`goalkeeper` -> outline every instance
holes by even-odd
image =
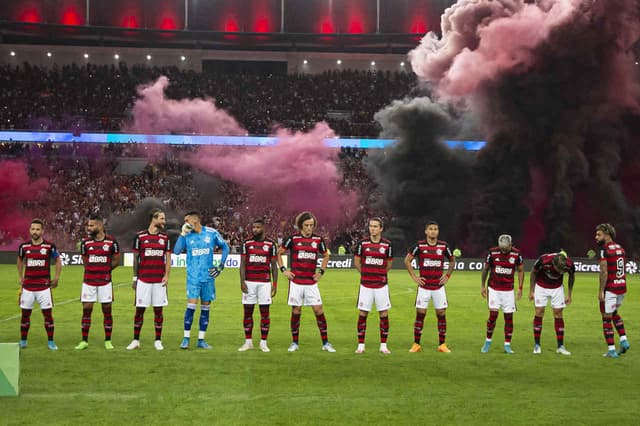
[[[184,216],[184,225],[174,247],[174,253],[179,254],[186,250],[187,258],[187,306],[184,318],[184,337],[180,347],[188,350],[190,342],[190,333],[198,300],[200,298],[200,315],[197,348],[212,349],[204,339],[209,322],[209,314],[211,302],[216,299],[215,286],[215,279],[224,268],[225,262],[229,252],[229,247],[217,230],[206,226],[202,226],[199,212],[191,211]],[[221,260],[219,263],[214,263],[214,251],[217,247],[222,250]]]

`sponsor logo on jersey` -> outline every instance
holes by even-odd
[[[513,273],[513,269],[511,268],[505,268],[500,266],[496,266],[495,268],[495,272],[498,274],[511,274]]]
[[[108,258],[107,256],[91,255],[89,257],[89,263],[106,263],[108,262]]]
[[[43,259],[28,259],[27,262],[27,266],[30,267],[42,267],[46,266],[46,261]]]
[[[423,267],[439,267],[442,265],[442,261],[438,260],[434,260],[426,259],[423,262]]]
[[[164,255],[164,251],[163,250],[155,249],[151,249],[147,248],[149,249],[145,249],[144,256],[147,257],[161,257]]]
[[[380,258],[367,257],[365,260],[365,264],[368,265],[373,265],[382,266],[384,263],[384,259]]]
[[[197,256],[208,255],[210,252],[210,248],[197,248],[192,250],[192,256]]]
[[[249,258],[249,262],[254,263],[267,263],[267,257],[262,255],[250,255]]]
[[[316,258],[316,253],[312,252],[303,251],[299,251],[298,254],[298,259],[306,259],[315,260]]]

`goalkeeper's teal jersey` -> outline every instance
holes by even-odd
[[[187,258],[187,284],[191,283],[213,281],[209,274],[209,270],[213,265],[213,257],[216,246],[222,250],[221,259],[221,265],[224,265],[229,252],[228,246],[218,231],[209,227],[203,226],[200,233],[194,230],[184,236],[179,236],[174,247],[174,253],[179,254],[186,250]]]

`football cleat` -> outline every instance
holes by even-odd
[[[563,344],[557,348],[556,353],[563,355],[567,355],[565,356],[571,355],[571,352],[567,351]]]
[[[88,342],[83,340],[74,348],[77,350],[83,350],[87,349],[89,345]]]
[[[140,348],[140,344],[139,340],[134,339],[126,348],[126,350],[133,350],[138,349]]]
[[[190,342],[190,338],[188,337],[184,337],[181,343],[180,348],[183,349],[188,349],[189,347]]]
[[[266,341],[261,341],[259,347],[262,352],[270,352],[270,348],[268,346]]]
[[[612,349],[614,350],[608,350],[608,352],[602,355],[605,357],[613,358],[617,358],[619,357],[618,352],[615,351],[617,350]]]
[[[336,352],[335,348],[331,345],[332,344],[328,342],[324,344],[323,343],[322,350],[324,351],[331,352],[329,353],[334,353]]]
[[[533,354],[541,354],[541,346],[537,344],[535,344],[533,350]]]
[[[104,346],[106,350],[112,350],[115,348],[110,340],[106,340],[104,343]]]
[[[510,344],[505,344],[504,347],[504,352],[508,354],[515,354],[515,353],[512,349]]]
[[[23,349],[27,347],[27,340],[25,339],[21,340],[20,339],[19,345],[21,349]]]
[[[202,349],[210,350],[213,348],[203,339],[198,339],[197,345],[196,346],[197,348]]]
[[[442,343],[444,344],[439,345],[437,349],[438,352],[446,353],[450,353],[451,351],[446,344],[447,343]]]
[[[484,344],[481,349],[481,353],[488,353],[490,349],[491,343],[493,342],[486,340],[485,340]]]
[[[620,355],[625,353],[630,349],[630,345],[628,341],[629,340],[621,340],[620,343],[620,349],[618,353]]]
[[[251,341],[246,341],[242,346],[238,348],[239,353],[240,352],[243,352],[253,349],[253,345]]]
[[[410,353],[414,353],[421,352],[421,345],[417,343],[413,343],[410,349],[409,350]]]
[[[288,352],[294,352],[299,350],[299,345],[297,343],[293,342],[292,342],[288,349]]]
[[[154,346],[157,351],[161,351],[165,349],[164,348],[162,342],[159,340],[155,340],[154,342]]]
[[[381,346],[379,350],[382,354],[391,354],[391,351],[385,346]]]
[[[361,354],[365,352],[365,345],[363,344],[358,344],[357,349],[355,351],[356,354]]]
[[[58,348],[54,341],[50,340],[52,341],[48,341],[47,345],[49,350],[54,350],[54,351],[58,350]]]

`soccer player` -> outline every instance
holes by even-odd
[[[626,334],[623,320],[618,311],[623,302],[626,291],[625,256],[625,250],[621,245],[612,241],[616,236],[615,228],[611,224],[603,223],[596,227],[595,241],[600,247],[598,259],[600,264],[599,285],[599,299],[605,340],[608,346],[608,351],[603,356],[617,358],[620,354],[624,354],[630,347]],[[613,324],[619,334],[620,350],[616,352],[614,337]]]
[[[420,241],[409,251],[404,260],[405,266],[411,277],[418,285],[416,300],[416,318],[414,326],[414,342],[409,351],[413,353],[422,351],[420,343],[426,310],[431,300],[436,311],[439,340],[438,352],[446,353],[452,352],[446,344],[446,309],[448,305],[444,286],[450,278],[455,264],[455,257],[447,243],[438,239],[439,233],[439,224],[434,221],[428,221],[425,227],[425,233],[426,239]],[[411,263],[416,257],[420,275],[416,275]],[[445,260],[449,262],[446,274],[443,274]]]
[[[564,329],[563,310],[571,301],[572,291],[575,279],[575,268],[572,260],[568,257],[564,251],[556,253],[543,254],[535,262],[530,275],[530,284],[529,301],[535,301],[535,315],[533,321],[534,347],[533,354],[541,354],[540,339],[546,305],[550,299],[553,311],[557,345],[556,353],[564,355],[572,355],[564,346]],[[568,273],[568,294],[566,298],[563,283],[564,273]]]
[[[493,332],[495,328],[500,309],[502,309],[504,317],[504,352],[508,354],[514,353],[511,347],[511,342],[513,330],[513,314],[516,309],[514,294],[514,277],[516,269],[518,274],[518,285],[517,300],[521,299],[523,290],[524,278],[523,259],[519,250],[512,245],[512,239],[510,235],[504,234],[498,237],[498,246],[490,248],[486,258],[481,277],[481,296],[488,299],[489,316],[487,323],[486,340],[480,352],[487,353],[491,346]],[[489,274],[488,293],[485,283]]]
[[[190,342],[190,334],[198,299],[200,300],[200,312],[197,348],[208,349],[213,349],[205,340],[205,335],[208,327],[211,302],[216,299],[215,278],[219,276],[223,269],[229,252],[229,247],[218,231],[212,228],[202,225],[200,214],[196,211],[190,211],[184,217],[184,223],[181,233],[175,244],[174,253],[179,254],[186,250],[187,258],[187,306],[184,318],[184,335],[180,348],[188,350]],[[214,252],[216,248],[221,248],[221,262],[214,265]]]
[[[120,248],[118,243],[112,236],[105,234],[104,221],[100,216],[93,214],[89,218],[87,226],[88,237],[81,242],[80,250],[83,257],[84,273],[81,296],[81,301],[83,305],[83,313],[81,325],[82,333],[82,340],[74,349],[83,350],[89,347],[88,338],[91,325],[91,320],[94,302],[101,303],[104,318],[103,324],[105,336],[104,347],[109,350],[114,349],[111,338],[113,324],[112,309],[113,296],[112,271],[119,265],[120,257]]]
[[[237,350],[243,352],[253,348],[252,334],[253,330],[253,316],[255,305],[259,305],[261,319],[260,324],[261,333],[260,348],[261,352],[270,352],[267,341],[270,325],[270,306],[277,291],[278,268],[277,261],[277,244],[272,240],[265,237],[265,223],[261,218],[252,222],[252,238],[245,241],[242,246],[240,270],[240,285],[242,293],[242,302],[244,309],[244,317],[243,321],[245,337],[245,343]]]
[[[365,352],[365,338],[368,314],[374,303],[379,313],[380,345],[379,351],[384,354],[391,354],[387,346],[389,327],[388,311],[391,307],[388,284],[387,272],[391,269],[393,257],[392,252],[392,245],[390,241],[381,237],[384,226],[382,219],[376,216],[368,221],[369,238],[358,242],[354,259],[354,265],[361,275],[357,305],[359,310],[359,315],[357,325],[358,346],[355,352],[360,354]]]
[[[44,222],[40,219],[33,219],[29,229],[31,240],[20,245],[18,250],[17,265],[20,287],[20,307],[22,311],[20,327],[21,336],[20,347],[26,349],[31,316],[34,304],[38,302],[44,318],[44,325],[48,340],[48,348],[53,351],[58,349],[54,341],[54,320],[52,315],[53,301],[51,288],[57,288],[62,266],[61,259],[55,245],[43,239]],[[55,275],[51,280],[51,261],[55,261]]]
[[[324,274],[329,260],[329,253],[322,237],[313,233],[317,225],[317,220],[311,212],[306,211],[299,214],[296,219],[296,223],[299,233],[288,237],[278,251],[278,264],[280,269],[289,280],[289,290],[288,305],[292,306],[291,325],[292,342],[288,349],[289,353],[299,350],[299,330],[302,306],[311,306],[316,318],[316,322],[321,334],[322,344],[322,351],[337,352],[328,340],[327,323],[323,309],[322,300],[318,287],[318,283]],[[290,252],[290,272],[283,264],[281,256],[288,251]],[[320,268],[316,268],[318,257],[323,258]]]
[[[133,280],[132,287],[135,291],[136,309],[134,320],[134,336],[132,341],[125,349],[130,350],[138,349],[140,345],[140,334],[142,327],[146,308],[153,305],[154,317],[155,337],[154,346],[156,350],[164,350],[161,339],[163,323],[163,307],[168,305],[167,287],[169,279],[171,263],[171,255],[169,237],[164,231],[166,220],[165,214],[161,209],[155,208],[150,211],[150,222],[147,229],[139,231],[134,238],[133,249],[134,258],[133,267]]]

